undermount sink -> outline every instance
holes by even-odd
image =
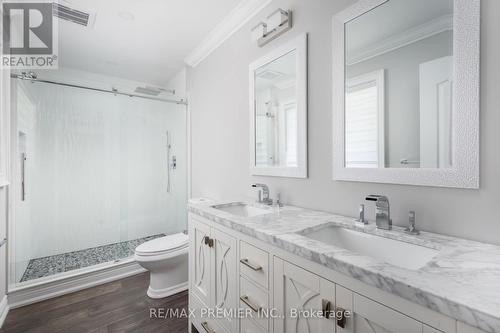
[[[371,257],[399,267],[413,270],[417,270],[424,266],[438,254],[437,250],[417,245],[357,231],[335,226],[329,226],[310,233],[304,234],[304,236],[321,242],[348,250],[362,255]]]
[[[256,207],[243,203],[231,203],[229,204],[225,204],[212,206],[212,208],[226,212],[237,216],[246,217],[251,217],[270,213],[270,210],[263,209]]]

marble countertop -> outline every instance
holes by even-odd
[[[476,242],[432,233],[424,232],[417,236],[409,235],[403,232],[403,228],[395,227],[390,231],[377,230],[373,224],[366,226],[348,217],[296,207],[286,206],[278,210],[268,208],[270,213],[251,217],[240,217],[211,207],[211,206],[231,203],[199,199],[190,201],[187,208],[190,212],[204,217],[216,223],[255,238],[322,265],[360,281],[418,304],[487,332],[500,332],[500,246]],[[437,250],[438,254],[424,266],[416,270],[412,270],[399,267],[303,236],[305,233],[320,229],[328,225],[337,226],[406,242]]]

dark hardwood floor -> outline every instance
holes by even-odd
[[[1,333],[84,333],[147,332],[154,332],[183,333],[188,331],[188,322],[186,318],[150,318],[150,308],[176,309],[187,309],[188,303],[188,295],[186,291],[164,299],[156,300],[150,299],[146,294],[150,276],[146,273],[84,290],[10,311],[0,332]]]

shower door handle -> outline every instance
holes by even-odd
[[[21,156],[21,199],[22,201],[26,201],[26,167],[27,155],[26,153],[22,153]]]
[[[0,241],[0,248],[6,244],[7,242],[7,238],[4,238],[4,239]]]

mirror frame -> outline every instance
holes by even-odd
[[[307,152],[307,34],[303,33],[292,40],[280,46],[271,52],[255,61],[249,65],[249,93],[250,127],[250,169],[251,175],[302,178],[308,178],[307,161],[308,161]],[[297,56],[296,63],[297,75],[296,79],[297,83],[296,88],[297,104],[298,152],[298,167],[256,167],[256,160],[255,137],[255,83],[254,72],[259,68],[295,50]]]
[[[333,63],[332,68],[333,98],[332,102],[333,110],[333,180],[427,186],[478,189],[479,185],[480,144],[479,129],[480,97],[480,0],[454,0],[453,26],[454,78],[452,138],[453,144],[452,151],[453,161],[450,169],[399,168],[367,169],[345,168],[345,161],[345,27],[346,23],[391,0],[361,0],[333,17]]]

